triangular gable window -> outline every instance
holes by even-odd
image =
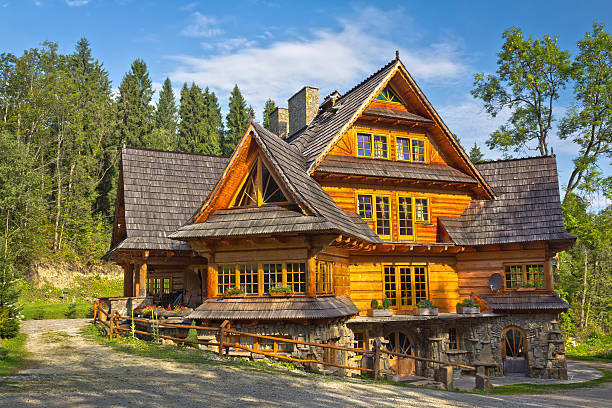
[[[388,84],[378,95],[376,98],[376,100],[388,102],[401,103],[400,99],[397,96]]]
[[[260,158],[257,158],[252,166],[246,179],[234,201],[234,206],[240,207],[247,206],[260,206],[265,204],[278,203],[285,203],[288,201],[284,194],[278,185],[276,181]]]

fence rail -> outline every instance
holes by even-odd
[[[220,357],[228,356],[230,347],[277,359],[304,364],[312,364],[373,373],[376,380],[380,374],[380,359],[382,355],[392,356],[437,364],[441,366],[453,366],[476,371],[475,367],[458,363],[443,361],[394,352],[386,349],[377,337],[372,350],[360,349],[328,344],[309,342],[279,337],[244,332],[231,329],[231,323],[226,320],[218,327],[214,327],[168,323],[146,319],[123,316],[116,311],[110,313],[94,304],[94,324],[101,323],[106,327],[110,339],[119,337],[121,332],[127,332],[174,341],[176,343],[183,343],[198,344],[210,346],[218,346],[218,353]],[[373,356],[373,368],[341,365],[333,362],[313,359],[302,359],[280,354],[256,347],[251,348],[239,343],[229,341],[230,336],[242,336],[254,339],[263,339],[273,341],[273,351],[277,351],[277,345],[282,343],[315,347],[331,351],[342,351]],[[154,332],[155,325],[157,330],[161,327],[166,327],[185,330],[208,331],[215,333],[217,341],[198,340],[189,340],[185,338],[163,335]],[[126,328],[119,325],[121,321],[138,322],[148,325],[151,331],[138,330],[134,328]]]

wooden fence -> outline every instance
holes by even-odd
[[[169,340],[178,343],[187,343],[211,346],[218,346],[218,357],[228,357],[230,348],[242,350],[272,358],[304,364],[313,364],[363,372],[373,373],[374,378],[378,380],[380,373],[380,360],[382,355],[392,356],[411,359],[418,361],[434,363],[443,366],[454,366],[475,371],[475,367],[452,362],[442,361],[389,351],[381,343],[380,339],[376,339],[372,350],[353,348],[327,344],[308,342],[279,337],[244,332],[231,329],[230,321],[226,320],[218,327],[210,327],[193,325],[184,325],[161,322],[156,320],[125,317],[116,312],[109,313],[95,305],[94,310],[94,324],[100,323],[106,326],[109,339],[118,338],[121,332],[129,332]],[[313,359],[302,359],[276,353],[279,344],[290,344],[321,348],[329,352],[336,351],[350,352],[362,355],[371,355],[373,359],[373,368],[350,366],[343,365],[332,362]],[[185,338],[154,334],[155,327],[166,327],[184,330],[208,331],[214,333],[217,341],[197,340],[189,340]],[[263,339],[271,341],[273,345],[273,352],[255,347],[250,347],[230,341],[230,336],[239,336],[254,339]],[[150,331],[138,330],[119,326],[121,321],[138,322],[148,325]]]

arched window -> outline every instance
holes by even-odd
[[[276,181],[260,158],[257,158],[251,168],[235,200],[234,205],[238,207],[247,206],[260,206],[265,204],[278,203],[285,203],[288,201]]]
[[[502,338],[501,336],[502,343],[503,357],[524,357],[526,354],[526,339],[525,332],[520,328],[516,326],[508,326],[502,333]]]

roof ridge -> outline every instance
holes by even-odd
[[[532,160],[539,159],[552,158],[556,159],[556,155],[552,154],[550,155],[545,155],[516,158],[512,158],[495,160],[490,160],[482,161],[474,164],[477,165],[495,163],[508,162],[526,160]]]
[[[340,96],[339,100],[343,98],[368,81],[390,66],[398,61],[398,59],[397,58],[392,60],[375,72],[360,82],[352,88]]]
[[[228,157],[217,155],[207,154],[192,152],[185,152],[168,150],[148,148],[140,147],[128,146],[124,146],[121,150],[135,150],[155,152],[166,153],[179,154],[188,155],[192,155],[200,157],[212,157],[217,158],[230,159]]]

